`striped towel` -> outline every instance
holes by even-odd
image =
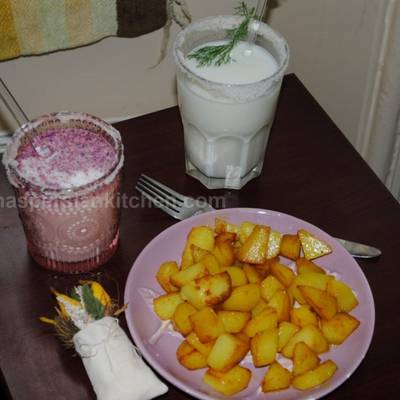
[[[156,30],[164,26],[167,21],[166,0],[0,0],[0,60],[12,59],[24,55],[37,55],[63,49],[72,48],[92,43],[109,36],[134,37]]]

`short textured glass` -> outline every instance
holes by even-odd
[[[38,264],[49,270],[65,273],[80,273],[90,271],[105,263],[114,253],[117,247],[119,236],[119,195],[123,162],[123,148],[119,132],[111,126],[98,118],[82,113],[56,113],[40,117],[22,126],[16,131],[13,141],[8,148],[3,161],[7,169],[8,177],[15,190],[19,213],[25,232],[29,253]],[[32,137],[51,130],[61,130],[67,128],[82,129],[101,136],[111,144],[117,155],[116,162],[103,176],[88,184],[70,189],[51,189],[40,187],[24,179],[13,166],[20,147],[27,141],[28,135]]]
[[[272,125],[283,76],[288,64],[289,52],[285,39],[264,23],[260,23],[256,44],[269,52],[276,62],[278,70],[272,75],[262,80],[247,84],[229,84],[219,83],[205,79],[192,71],[186,62],[188,54],[195,48],[209,42],[226,39],[228,31],[238,26],[243,19],[236,16],[216,16],[194,22],[180,32],[175,42],[175,58],[177,66],[177,79],[178,99],[184,130],[186,172],[200,181],[209,189],[226,188],[240,189],[250,180],[258,176],[261,172],[270,131]]]

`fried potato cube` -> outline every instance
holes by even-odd
[[[292,375],[289,371],[276,361],[274,361],[270,366],[263,379],[261,386],[263,392],[270,392],[289,388],[292,379]]]
[[[222,310],[217,312],[219,318],[222,322],[224,329],[227,333],[238,333],[242,331],[251,317],[251,312],[231,311],[224,311]]]
[[[232,287],[231,286],[231,278],[227,272],[222,272],[214,275],[207,275],[201,278],[195,280],[183,286],[181,290],[182,298],[186,300],[196,308],[199,309],[209,306],[214,306],[219,304],[228,299],[231,294]]]
[[[187,336],[192,330],[192,325],[189,317],[198,311],[197,309],[187,302],[183,302],[177,306],[173,315],[172,319],[173,325],[175,330],[179,331],[183,336]]]
[[[209,252],[201,259],[201,262],[206,268],[209,274],[215,275],[216,274],[222,272],[222,270],[218,260],[215,256],[215,255]]]
[[[288,295],[285,290],[279,290],[274,293],[274,294],[270,300],[268,304],[268,305],[276,310],[277,314],[278,322],[285,321],[289,321],[291,308],[290,299]]]
[[[270,227],[263,225],[256,225],[250,235],[243,244],[240,248],[238,252],[237,257],[241,262],[255,264],[262,264],[266,261],[266,257],[268,245],[270,231]]]
[[[307,302],[312,308],[321,318],[326,319],[330,319],[334,317],[337,312],[337,300],[326,291],[315,288],[308,286],[297,286],[303,296]]]
[[[178,358],[179,363],[187,369],[190,370],[195,370],[205,368],[207,367],[207,361],[206,357],[199,352],[195,350],[194,351],[180,358]]]
[[[183,269],[185,269],[194,263],[193,257],[191,249],[191,245],[194,245],[200,248],[205,250],[212,251],[214,247],[215,243],[214,234],[213,230],[207,226],[200,226],[192,228],[188,235],[186,245],[182,256],[181,267]]]
[[[283,348],[289,341],[299,330],[298,326],[297,326],[292,323],[285,321],[284,321],[279,324],[278,331],[278,350],[280,353]]]
[[[208,254],[210,254],[210,252],[197,246],[191,243],[190,248],[192,254],[193,264],[200,263],[203,258]]]
[[[260,299],[260,300],[255,307],[251,310],[251,314],[252,318],[253,318],[259,314],[267,308],[269,307],[266,301],[262,299]]]
[[[244,222],[240,225],[239,230],[238,237],[241,244],[244,244],[245,242],[252,232],[256,225],[255,223],[251,222]]]
[[[285,289],[285,288],[280,282],[280,281],[273,276],[269,274],[261,283],[261,295],[264,300],[268,302],[269,302],[272,297],[275,293],[276,291]]]
[[[202,343],[198,337],[195,332],[192,332],[187,336],[185,341],[189,344],[196,350],[206,357],[208,356],[215,342],[215,340],[210,342]]]
[[[327,284],[326,291],[331,295],[336,298],[338,306],[338,311],[349,312],[358,305],[358,301],[356,297],[351,288],[346,284],[340,280],[332,279]]]
[[[229,266],[231,267],[226,267],[222,269],[227,272],[229,275],[231,279],[232,285],[232,287],[236,287],[240,286],[245,285],[249,282],[248,281],[246,274],[242,268],[237,266]]]
[[[174,293],[169,293],[162,295],[158,297],[153,300],[153,308],[158,317],[162,320],[168,320],[172,318],[178,305],[184,301],[179,293],[173,292]]]
[[[329,350],[329,345],[326,339],[322,333],[319,328],[313,325],[307,325],[295,334],[282,349],[282,355],[288,358],[292,358],[294,350],[295,345],[299,342],[303,342],[308,345],[313,352],[318,354],[323,353]]]
[[[207,358],[207,362],[209,367],[217,371],[226,372],[236,365],[245,357],[249,350],[249,343],[242,340],[232,334],[226,333],[222,333],[217,339]]]
[[[179,289],[175,286],[172,284],[170,279],[172,275],[178,272],[179,272],[179,268],[176,262],[172,261],[168,261],[170,262],[165,262],[161,264],[158,271],[156,275],[156,278],[161,287],[168,293],[173,292],[177,292]]]
[[[269,237],[267,252],[267,260],[272,259],[277,256],[279,255],[281,242],[283,236],[281,232],[275,231],[271,231]]]
[[[243,270],[246,276],[249,283],[261,283],[262,279],[261,275],[256,268],[247,264],[246,263],[243,267]]]
[[[323,240],[319,239],[304,229],[300,229],[297,233],[303,250],[304,256],[306,259],[311,260],[328,254],[332,252],[332,248],[325,242]]]
[[[260,367],[268,365],[274,361],[277,353],[278,345],[278,328],[273,328],[275,329],[266,330],[258,333],[251,339],[250,344],[250,349],[252,356],[253,362],[255,367]]]
[[[222,323],[215,312],[211,307],[207,307],[198,311],[194,314],[190,315],[190,320],[194,331],[202,343],[209,342],[217,338],[220,334],[224,332],[224,328]]]
[[[251,372],[249,369],[242,367],[238,365],[226,372],[221,372],[210,369],[207,370],[203,378],[203,382],[210,386],[215,390],[227,396],[233,395],[247,388],[251,379]]]
[[[296,377],[292,380],[292,384],[294,388],[301,390],[307,390],[315,387],[322,384],[328,380],[333,376],[336,371],[337,367],[335,363],[331,360],[327,360],[316,367],[316,368]]]
[[[319,326],[318,319],[317,315],[312,311],[310,310],[309,306],[305,305],[299,306],[301,307],[291,309],[290,314],[290,321],[297,326],[301,328],[305,327],[307,325],[311,324],[317,326]]]
[[[235,259],[235,254],[234,249],[231,243],[227,241],[217,241],[214,248],[212,252],[218,261],[221,266],[230,266],[234,263]]]
[[[295,277],[295,275],[293,271],[287,266],[278,262],[275,262],[271,264],[270,268],[270,272],[275,278],[279,280],[282,285],[286,287],[289,287],[293,281]]]
[[[295,260],[300,257],[301,245],[300,241],[297,235],[289,234],[284,234],[281,239],[280,244],[280,249],[279,254],[283,256],[292,260]]]
[[[307,304],[306,300],[297,287],[301,285],[314,287],[321,290],[326,290],[327,284],[330,280],[334,279],[332,276],[325,274],[310,272],[312,273],[307,273],[296,276],[288,289],[289,294],[300,304]]]
[[[183,270],[181,270],[171,275],[170,280],[173,285],[180,288],[186,284],[198,278],[204,277],[207,273],[206,267],[202,263],[198,263],[190,266]]]
[[[318,356],[303,342],[299,342],[294,346],[293,359],[293,368],[292,372],[294,376],[300,375],[306,372],[315,368],[319,364],[320,360]]]
[[[178,361],[182,358],[188,354],[193,353],[191,352],[195,351],[195,348],[189,344],[186,340],[185,340],[181,342],[177,349],[176,354]]]
[[[344,342],[351,333],[356,329],[357,329],[360,323],[356,318],[346,313],[337,313],[332,319],[328,320],[321,320],[321,329],[323,334],[329,343],[338,345]]]
[[[243,331],[244,334],[251,338],[255,336],[259,332],[272,329],[277,328],[278,322],[278,318],[277,313],[275,309],[271,307],[268,307],[260,313],[249,321],[246,325]]]
[[[326,272],[323,268],[317,265],[313,262],[303,257],[296,259],[296,265],[297,273],[300,274],[312,272],[315,273],[320,273],[325,274]]]
[[[216,218],[215,221],[215,232],[218,234],[226,232],[233,233],[237,234],[239,232],[239,228],[238,226],[220,218]]]
[[[222,310],[233,311],[245,311],[243,312],[251,311],[254,306],[259,302],[260,298],[260,286],[256,284],[247,284],[233,289],[231,295],[225,301],[222,305]]]

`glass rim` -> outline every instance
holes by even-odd
[[[122,168],[124,160],[123,148],[124,148],[119,131],[110,124],[100,118],[85,112],[65,111],[58,111],[38,116],[18,127],[15,131],[11,141],[7,147],[2,160],[8,175],[12,174],[16,179],[17,183],[10,179],[9,182],[16,188],[28,187],[40,195],[47,196],[63,200],[75,197],[83,196],[91,193],[100,183],[113,175],[116,175],[109,181],[112,182],[118,174]],[[47,120],[56,118],[59,117],[64,117],[72,120],[76,119],[88,120],[103,129],[108,136],[113,139],[114,143],[113,148],[115,149],[117,158],[115,163],[99,178],[86,184],[70,188],[54,188],[38,185],[25,178],[11,163],[16,159],[9,154],[13,146],[16,146],[16,142],[22,138],[30,131],[35,130],[35,125]],[[21,144],[20,141],[15,151],[17,152]]]
[[[198,75],[186,66],[183,60],[184,60],[183,52],[180,51],[180,47],[184,41],[183,37],[191,30],[207,22],[220,19],[224,19],[240,22],[243,17],[234,15],[218,15],[216,16],[211,16],[199,19],[191,23],[178,33],[174,43],[174,51],[173,51],[176,64],[187,73],[196,77],[199,81],[222,88],[239,87],[254,87],[258,85],[277,80],[286,69],[288,65],[290,52],[288,44],[285,38],[278,32],[264,22],[260,21],[255,21],[259,24],[283,44],[284,54],[282,62],[280,64],[277,59],[278,69],[271,75],[259,81],[248,83],[222,83],[210,80]]]

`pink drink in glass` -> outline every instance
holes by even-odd
[[[61,112],[40,117],[20,127],[16,132],[12,142],[8,147],[3,159],[9,179],[15,190],[20,217],[26,234],[28,249],[31,255],[40,266],[53,271],[68,273],[80,273],[89,271],[105,263],[115,253],[119,236],[119,197],[123,160],[123,148],[119,132],[100,119],[83,113],[73,113]],[[34,146],[47,149],[45,155],[36,153],[28,139],[30,136]]]

